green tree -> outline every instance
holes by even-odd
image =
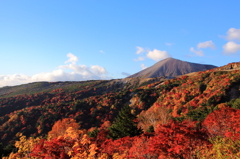
[[[95,136],[96,138],[99,132],[98,128],[95,128],[93,131],[89,132],[88,131],[88,136],[91,137],[95,138]]]
[[[137,119],[136,118],[131,112],[131,107],[130,109],[129,105],[125,105],[121,110],[113,123],[109,128],[110,132],[109,133],[109,137],[115,140],[126,136],[130,136],[131,137],[139,135],[142,133],[142,129],[139,129],[137,126],[137,122],[133,120]]]
[[[229,102],[227,102],[228,105],[235,109],[240,109],[240,98],[236,98],[238,99],[233,99]]]
[[[0,143],[0,158],[4,156],[8,156],[11,152],[16,152],[16,148],[13,144],[9,144],[5,147],[4,148],[2,143]]]
[[[154,132],[154,128],[152,124],[150,127],[149,125],[149,128],[145,131],[150,133]]]

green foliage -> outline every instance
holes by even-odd
[[[194,121],[203,121],[206,117],[206,116],[212,112],[214,110],[210,109],[206,108],[208,107],[200,107],[202,108],[193,109],[195,110],[191,110],[187,113],[188,114],[186,115]]]
[[[202,74],[201,75],[203,79],[204,79],[208,77],[209,77],[210,73],[204,73]]]
[[[145,86],[152,83],[151,81],[147,81],[142,83],[138,86],[140,87]]]
[[[211,148],[208,148],[204,147],[197,155],[199,158],[204,159],[239,159],[240,155],[240,141],[238,140],[232,140],[228,138],[226,138],[217,137],[215,138],[210,139],[210,140],[213,145]]]
[[[7,156],[12,152],[16,152],[16,148],[13,144],[9,144],[5,147],[4,148],[1,142],[0,145],[0,157]]]
[[[137,94],[139,97],[141,101],[145,103],[144,108],[146,110],[151,106],[152,106],[155,101],[156,103],[157,97],[158,99],[158,94],[156,90],[154,89],[147,89],[145,90],[138,90]],[[153,94],[156,94],[156,96],[153,96]]]
[[[93,80],[88,80],[90,81],[71,82],[37,82],[26,84],[21,85],[17,86],[13,86],[9,87],[9,86],[1,88],[0,89],[0,96],[3,97],[14,97],[12,96],[27,94],[27,95],[39,93],[44,92],[50,92],[56,89],[62,88],[65,92],[70,92],[82,90],[86,89],[86,87],[92,88],[93,86],[98,85],[98,86],[102,84],[100,83],[104,83],[104,81],[98,80],[97,81]]]
[[[200,83],[199,88],[201,93],[203,93],[206,89],[207,87],[204,83]]]
[[[180,122],[184,121],[186,117],[182,116],[180,117],[174,117],[172,118],[174,122],[175,121]]]
[[[132,136],[140,135],[142,132],[142,130],[137,127],[137,122],[133,121],[137,118],[131,113],[131,107],[130,109],[129,105],[125,105],[121,110],[118,115],[116,119],[113,123],[109,128],[110,132],[109,133],[109,137],[115,140],[116,139],[118,139],[127,136],[134,137]]]
[[[99,132],[98,128],[96,128],[92,131],[88,132],[88,136],[91,137],[95,138],[95,136],[96,138]]]
[[[154,128],[152,124],[150,127],[149,125],[149,128],[145,131],[150,133],[154,132]]]
[[[227,73],[225,72],[227,71],[218,71],[213,73],[215,74],[213,75],[219,76]]]
[[[229,102],[227,102],[227,106],[228,105],[233,108],[236,109],[240,109],[240,98],[236,98],[238,99],[233,99]]]
[[[161,84],[161,88],[169,91],[173,88],[179,86],[181,84],[180,81],[175,81],[173,82],[168,84],[162,85]]]

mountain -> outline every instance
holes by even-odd
[[[177,77],[177,76],[190,73],[192,72],[196,72],[203,71],[211,69],[216,68],[216,66],[210,65],[206,65],[202,64],[194,63],[183,61],[176,59],[172,58],[168,58],[158,62],[152,66],[145,69],[126,78],[134,78],[138,77],[145,78],[153,78],[165,76],[169,78]]]
[[[240,144],[240,62],[221,67],[168,79],[162,77],[156,78],[130,78],[111,80],[105,80],[73,82],[39,82],[16,86],[0,88],[0,156],[7,156],[12,150],[18,158],[42,157],[65,159],[66,158],[93,158],[117,158],[124,156],[124,158],[142,158],[142,156],[149,158],[184,158],[188,159],[193,158],[224,158],[224,156],[229,156],[229,158],[239,158]],[[126,119],[133,122],[144,131],[142,135],[124,137],[114,140],[109,139],[109,130],[119,117],[126,115],[134,115],[134,120]],[[131,112],[122,113],[122,109],[125,105],[130,106]],[[123,132],[131,130],[132,125],[121,126]],[[165,61],[176,59],[166,59]],[[14,148],[14,143],[17,148]]]

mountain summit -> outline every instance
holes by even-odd
[[[187,74],[193,72],[203,71],[215,68],[217,67],[213,65],[206,65],[202,64],[194,63],[183,61],[177,59],[171,58],[167,58],[163,60],[158,62],[152,66],[145,69],[126,78],[134,78],[138,77],[145,78],[153,78],[160,77],[164,76],[170,78],[185,74]]]

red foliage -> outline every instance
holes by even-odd
[[[154,134],[147,135],[145,134],[140,136],[130,137],[124,137],[114,141],[110,139],[106,140],[101,146],[102,153],[107,153],[111,157],[115,153],[121,154],[125,154],[125,157],[142,159],[145,158],[190,158],[195,155],[195,151],[199,146],[206,145],[210,144],[207,139],[207,135],[204,131],[196,129],[194,122],[189,122],[185,121],[181,123],[173,122],[173,120],[170,124],[164,125],[159,125],[156,130]]]
[[[100,133],[99,131],[95,140],[94,138],[95,144],[96,142],[98,146],[102,146],[100,145],[106,140],[109,133],[109,130],[100,130]]]
[[[173,122],[173,120],[170,124],[166,125],[159,125],[156,130],[156,135],[153,137],[149,139],[149,143],[148,147],[147,152],[151,154],[156,154],[160,155],[159,158],[169,158],[167,157],[176,158],[190,158],[194,153],[194,149],[203,144],[209,143],[208,142],[206,138],[205,139],[206,135],[203,131],[198,131],[195,126],[195,123],[190,123],[185,121],[181,123]]]
[[[135,138],[131,137],[127,136],[128,137],[124,137],[116,140],[109,139],[105,140],[105,141],[102,145],[101,147],[102,151],[102,152],[106,153],[110,156],[111,156],[115,153],[123,154],[127,152],[132,145],[132,143],[134,139]]]
[[[138,136],[133,137],[134,139],[132,143],[132,147],[130,148],[129,149],[129,153],[128,157],[133,158],[143,159],[148,158],[152,158],[156,157],[156,156],[146,153],[146,150],[148,147],[149,136],[152,135],[145,134],[142,135],[138,137]]]
[[[44,159],[68,159],[70,158],[66,152],[65,148],[69,147],[70,148],[73,146],[74,142],[72,141],[66,140],[63,138],[54,138],[53,140],[47,141],[43,139],[39,142],[41,143],[35,145],[30,155],[30,156],[39,158]]]
[[[204,121],[203,123],[203,127],[207,130],[210,136],[211,137],[220,136],[224,137],[225,136],[232,137],[240,139],[240,110],[235,109],[226,107],[216,110],[208,115]]]

